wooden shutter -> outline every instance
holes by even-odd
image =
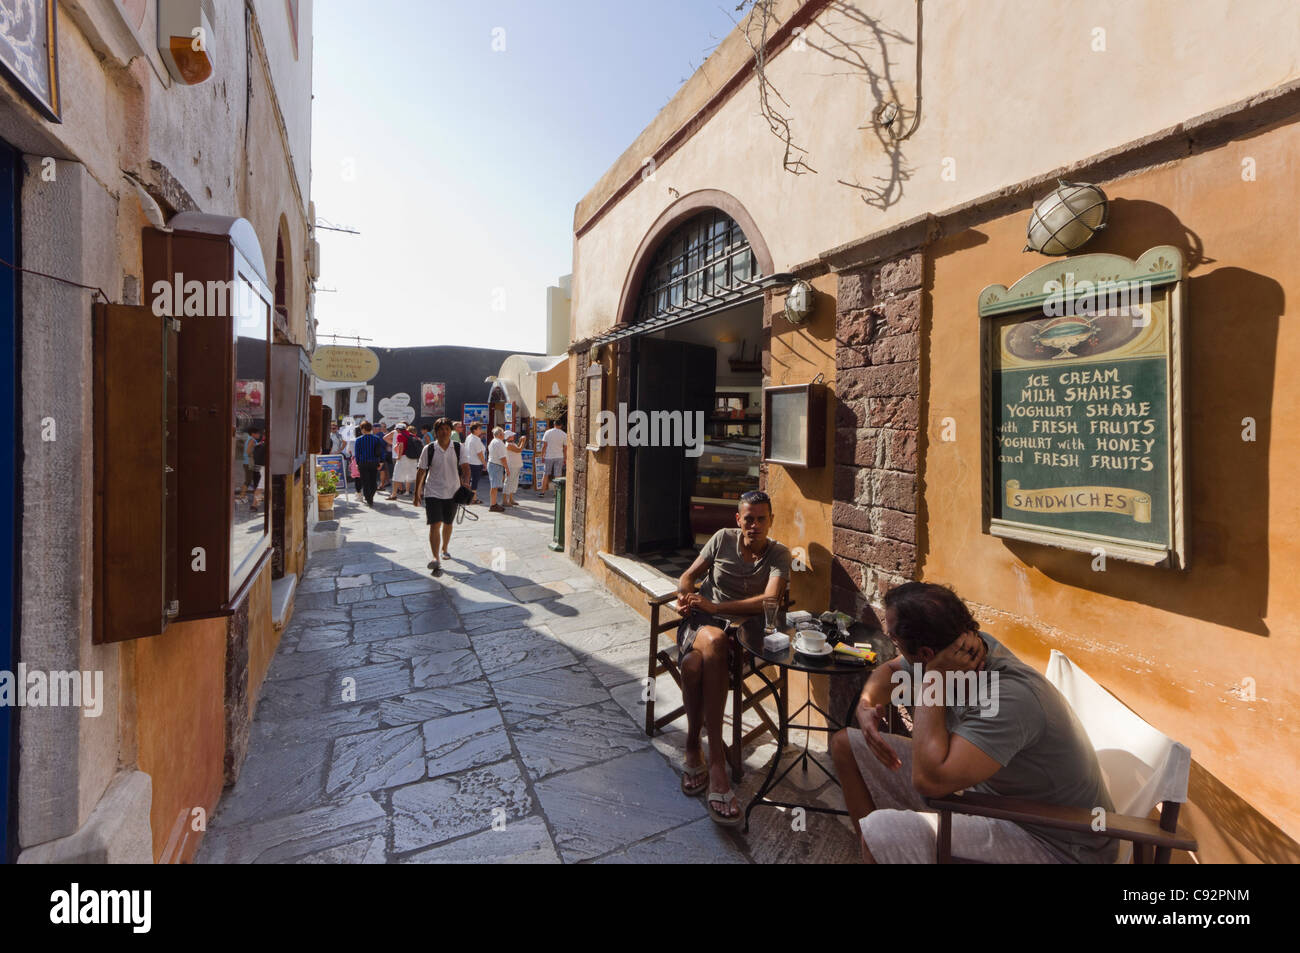
[[[94,311],[93,425],[95,567],[94,642],[116,642],[161,634],[175,608],[176,486],[176,380],[177,336],[170,319],[156,316],[147,308],[99,304]]]

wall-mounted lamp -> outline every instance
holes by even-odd
[[[1035,251],[1052,256],[1068,254],[1082,246],[1098,231],[1105,227],[1108,214],[1108,200],[1102,189],[1095,185],[1058,180],[1058,188],[1035,205],[1027,227],[1027,244],[1024,251]]]
[[[793,325],[798,326],[806,322],[813,310],[815,291],[809,282],[801,280],[795,282],[785,296],[784,313],[787,320]]]
[[[901,109],[897,102],[890,101],[883,103],[877,108],[874,118],[877,125],[881,128],[892,133],[896,133],[895,124],[901,115]]]

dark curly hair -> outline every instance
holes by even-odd
[[[907,582],[894,587],[883,598],[884,609],[894,611],[894,628],[891,634],[899,643],[907,655],[915,655],[925,646],[938,653],[966,632],[979,632],[979,625],[963,602],[952,589],[935,583]]]

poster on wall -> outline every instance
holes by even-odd
[[[421,384],[421,394],[422,416],[435,418],[445,416],[445,382],[426,382]]]
[[[468,434],[471,424],[477,421],[486,428],[488,422],[488,415],[489,405],[485,403],[475,403],[473,404],[464,404],[462,420],[464,424],[465,432]]]
[[[61,123],[61,110],[57,53],[57,0],[8,0],[0,5],[0,73],[49,119]]]
[[[1182,429],[1182,256],[1173,246],[1158,246],[1135,261],[1109,254],[1081,256],[1042,267],[1010,287],[990,286],[980,294],[985,406],[985,526],[991,535],[1061,547],[1150,565],[1185,566]]]
[[[264,399],[265,395],[265,385],[263,380],[236,380],[235,401],[235,412],[238,418],[252,420],[264,417],[265,413]]]
[[[507,429],[512,428],[514,421],[514,408],[515,406],[513,402],[507,402],[505,405],[505,426]]]

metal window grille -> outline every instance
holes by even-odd
[[[748,240],[735,221],[720,211],[710,210],[692,218],[672,232],[661,245],[644,277],[636,314],[636,324],[662,323],[754,295],[757,291],[758,268]]]

